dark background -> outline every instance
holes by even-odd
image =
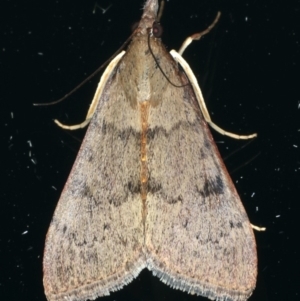
[[[259,267],[257,288],[250,300],[300,300],[299,251],[298,230],[299,213],[300,131],[299,60],[299,1],[240,1],[194,0],[176,1],[167,1],[162,21],[164,29],[163,40],[168,49],[178,49],[186,36],[208,27],[219,9],[223,14],[216,28],[200,41],[192,44],[184,55],[198,78],[213,120],[224,129],[243,134],[258,132],[258,138],[244,148],[245,142],[213,134],[252,223],[267,227],[266,233],[256,233]],[[45,300],[42,283],[42,258],[45,236],[54,210],[65,182],[70,171],[85,131],[66,132],[52,123],[55,117],[68,124],[80,123],[84,118],[100,77],[96,76],[77,93],[58,106],[33,107],[32,103],[53,101],[63,96],[83,80],[115,52],[131,33],[131,25],[141,17],[143,0],[125,1],[109,0],[97,1],[104,9],[111,5],[104,15],[99,8],[93,15],[94,1],[71,1],[67,0],[47,1],[3,1],[0,5],[0,64],[1,144],[2,154],[1,158],[0,245],[0,300]],[[130,300],[208,300],[170,289],[145,269],[137,279],[120,291],[99,300],[109,301]]]

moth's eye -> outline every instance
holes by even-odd
[[[152,26],[152,31],[153,35],[157,38],[161,37],[162,33],[163,33],[163,29],[159,22],[157,22],[155,21]]]

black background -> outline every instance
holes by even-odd
[[[214,133],[215,138],[252,223],[267,227],[267,232],[256,234],[259,264],[257,288],[250,300],[300,300],[299,243],[296,239],[299,218],[300,126],[299,65],[299,1],[242,1],[192,0],[178,1],[170,0],[166,5],[162,21],[164,28],[163,40],[168,49],[178,49],[186,36],[208,27],[219,9],[223,14],[216,28],[200,41],[192,44],[184,55],[198,78],[213,120],[224,129],[243,134],[258,132],[258,138],[244,148],[245,143]],[[83,121],[100,76],[96,76],[77,93],[58,106],[34,107],[32,103],[53,101],[61,97],[84,79],[113,54],[131,33],[131,25],[141,17],[143,0],[125,1],[109,0],[97,1],[104,8],[110,6],[104,15],[99,7],[93,15],[94,1],[71,1],[67,0],[47,1],[2,1],[0,5],[0,58],[1,148],[3,152],[1,157],[0,246],[0,300],[45,300],[42,283],[42,258],[45,236],[61,191],[70,171],[85,131],[68,132],[59,128],[52,122],[55,117],[66,123],[73,124]],[[169,288],[145,270],[137,279],[120,291],[99,300],[207,300]]]

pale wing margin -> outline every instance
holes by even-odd
[[[143,237],[142,212],[142,203],[140,199],[140,186],[139,182],[140,172],[139,154],[140,150],[140,125],[136,110],[127,100],[118,76],[118,72],[115,72],[107,84],[102,95],[90,124],[73,168],[60,198],[47,235],[44,257],[44,282],[45,290],[48,300],[68,300],[79,301],[98,297],[119,289],[131,281],[145,266],[145,260],[142,251]]]
[[[189,86],[177,88],[176,93],[181,93],[181,97],[173,97],[175,87],[168,83],[158,105],[151,107],[149,115],[148,155],[149,183],[147,201],[147,216],[145,228],[146,235],[147,265],[161,280],[175,288],[205,296],[211,299],[240,301],[245,300],[250,296],[255,286],[257,270],[256,251],[254,236],[244,208],[216,148],[206,123],[203,118],[193,93]],[[172,83],[178,83],[179,77],[175,71],[170,71],[167,75]],[[160,62],[164,67],[163,58]],[[237,291],[236,287],[243,288]]]

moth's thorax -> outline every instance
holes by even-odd
[[[165,55],[170,56],[167,52],[159,39],[150,36],[150,43],[151,51],[150,51],[147,34],[134,37],[130,46],[127,50],[125,56],[120,65],[119,71],[119,76],[127,76],[122,79],[127,98],[135,108],[138,103],[149,101],[154,105],[161,100],[161,91],[168,83],[168,82],[158,67],[156,62],[161,63],[162,57]]]
[[[160,64],[161,59],[165,60],[165,56],[169,56],[168,52],[165,49],[160,40],[154,37],[153,35],[149,36],[154,23],[157,19],[158,4],[158,0],[148,0],[145,4],[143,16],[136,30],[131,43],[127,50],[126,54],[120,65],[119,70],[120,78],[122,73],[125,77],[120,79],[124,86],[124,91],[131,106],[136,108],[138,104],[142,104],[144,102],[150,102],[150,105],[155,106],[161,99],[161,92],[168,83],[157,64]]]

